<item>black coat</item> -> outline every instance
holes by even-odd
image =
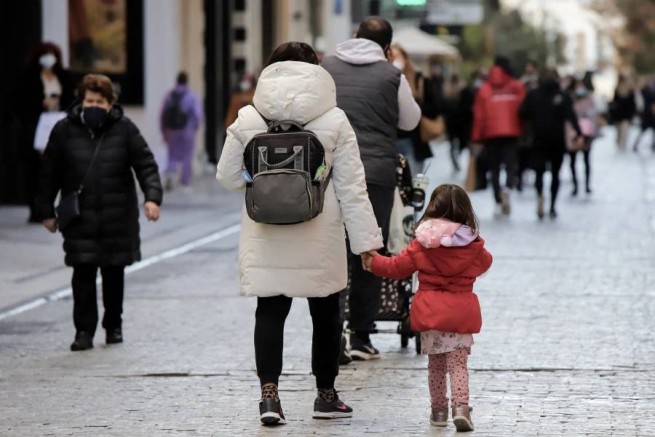
[[[81,121],[81,107],[77,106],[69,112],[68,117],[57,123],[53,130],[43,157],[37,204],[42,218],[55,218],[54,201],[59,191],[66,194],[78,189],[91,161],[96,147],[100,147],[95,161],[84,183],[84,187],[80,197],[81,216],[68,226],[63,232],[66,265],[73,266],[83,264],[102,266],[124,266],[140,260],[139,209],[133,171],[145,196],[145,200],[162,204],[162,189],[158,168],[153,155],[138,129],[123,113],[119,106],[113,107],[107,120],[99,130],[92,133]]]
[[[573,102],[569,95],[561,90],[557,82],[542,82],[538,88],[533,90],[528,93],[520,109],[520,119],[528,123],[535,148],[554,148],[564,152],[566,148],[565,123],[569,122],[579,136],[581,132],[573,106]]]

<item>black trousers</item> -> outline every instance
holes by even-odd
[[[536,146],[533,151],[534,157],[534,163],[536,174],[535,186],[538,196],[543,196],[543,176],[549,163],[552,178],[550,187],[551,195],[550,209],[554,210],[557,197],[559,191],[560,183],[559,173],[564,160],[565,149],[563,145],[546,145],[542,144]]]
[[[488,164],[492,175],[492,182],[494,197],[496,203],[502,203],[500,177],[501,168],[504,167],[506,174],[506,185],[508,189],[514,188],[516,178],[518,155],[518,139],[514,138],[499,138],[489,140],[484,143],[484,150],[485,160]]]
[[[312,350],[312,371],[316,378],[316,388],[333,388],[339,369],[338,363],[342,328],[340,318],[339,294],[335,293],[326,297],[316,298],[308,298],[309,307],[313,325]],[[261,385],[272,383],[277,384],[282,371],[283,359],[283,342],[285,321],[292,304],[292,298],[284,296],[276,296],[257,299],[255,331],[254,335],[256,366]]]
[[[369,334],[374,328],[374,322],[379,309],[382,279],[363,269],[360,257],[351,253],[348,243],[348,262],[351,278],[349,300],[350,319],[349,324],[350,329],[366,340]],[[388,238],[391,211],[393,206],[395,187],[391,187],[373,184],[367,184],[367,190],[378,225],[382,230],[385,248]]]
[[[78,265],[73,268],[72,285],[74,304],[73,317],[76,330],[86,332],[93,336],[98,322],[98,315],[96,281],[98,266],[88,265]],[[100,268],[102,279],[103,302],[105,311],[102,322],[102,327],[106,329],[122,328],[122,313],[124,293],[124,266],[108,266]]]

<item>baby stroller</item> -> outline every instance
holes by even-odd
[[[416,274],[410,277],[401,280],[382,278],[380,306],[375,320],[383,322],[398,322],[396,329],[379,329],[375,327],[371,333],[396,333],[400,335],[401,348],[407,348],[410,338],[415,338],[416,353],[421,353],[420,335],[410,330],[409,314],[412,297],[418,285]],[[399,155],[397,170],[397,185],[402,205],[402,231],[405,235],[403,239],[407,241],[411,240],[417,222],[425,202],[425,190],[429,182],[428,178],[420,173],[412,180],[411,170],[404,156]],[[348,319],[348,296],[350,285],[350,276],[347,288],[342,295],[345,319]],[[390,243],[383,253],[389,256]],[[402,248],[395,248],[396,252]],[[393,207],[400,207],[400,204]],[[392,235],[389,240],[393,239]]]

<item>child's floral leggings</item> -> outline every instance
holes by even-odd
[[[446,375],[450,374],[451,398],[452,407],[464,405],[468,405],[469,399],[469,387],[468,383],[469,379],[467,364],[469,352],[468,348],[461,348],[447,353],[429,355],[428,372],[431,403],[433,408],[439,408],[448,407]]]

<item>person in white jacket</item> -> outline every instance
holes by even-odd
[[[265,425],[284,423],[284,418],[278,393],[278,380],[282,370],[283,336],[284,324],[294,296],[308,298],[313,323],[312,372],[315,376],[318,394],[314,404],[314,418],[352,417],[352,409],[339,400],[333,385],[337,376],[341,333],[339,293],[347,284],[347,265],[344,223],[350,237],[351,249],[356,255],[382,248],[383,242],[367,193],[364,171],[355,134],[344,112],[336,106],[335,84],[330,74],[319,65],[315,52],[308,44],[292,42],[283,44],[274,51],[260,77],[252,104],[242,108],[235,123],[228,128],[226,141],[217,169],[217,178],[228,190],[245,190],[243,151],[252,137],[267,130],[267,121],[291,120],[302,124],[317,135],[325,149],[326,164],[332,171],[332,179],[326,191],[323,212],[311,221],[293,225],[270,225],[253,222],[246,213],[244,204],[239,249],[241,295],[257,297],[255,332],[255,352],[257,371],[261,383],[260,418]]]

